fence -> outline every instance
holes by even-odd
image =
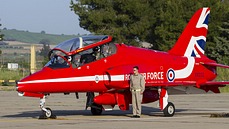
[[[0,86],[16,86],[16,83],[19,81],[17,80],[0,80]]]

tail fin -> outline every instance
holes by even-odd
[[[196,12],[191,19],[184,30],[172,49],[169,52],[170,54],[182,56],[191,57],[202,57],[204,54],[205,47],[206,43],[206,39],[208,27],[208,20],[210,13],[210,8],[202,8],[197,11]]]

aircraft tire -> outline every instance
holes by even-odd
[[[56,114],[55,116],[50,108],[46,108],[47,112],[43,111],[43,115],[45,119],[46,118],[56,119]]]
[[[102,106],[100,105],[98,105],[94,103],[93,105],[92,103],[91,110],[92,115],[101,115],[102,113]]]
[[[170,117],[174,116],[175,112],[175,107],[173,103],[169,102],[168,103],[168,104],[164,110],[163,111],[165,117]]]

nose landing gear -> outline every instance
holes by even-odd
[[[39,119],[46,119],[51,118],[52,119],[56,119],[56,115],[54,115],[51,109],[47,107],[48,108],[43,107],[45,106],[45,102],[46,96],[44,96],[44,97],[40,99],[40,107],[42,111],[42,115],[39,116]]]

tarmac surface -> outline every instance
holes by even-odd
[[[74,128],[81,129],[135,129],[152,128],[156,129],[160,128],[167,129],[198,129],[196,128],[204,129],[202,128],[209,129],[228,129],[229,125],[229,118],[213,118],[209,116],[213,113],[229,113],[229,94],[210,94],[188,95],[173,95],[169,96],[169,100],[174,103],[176,110],[176,114],[172,117],[163,117],[163,114],[157,107],[158,102],[147,104],[142,105],[143,109],[141,118],[131,118],[131,110],[127,111],[120,111],[116,105],[115,110],[103,112],[103,115],[99,116],[92,116],[89,110],[85,110],[85,103],[86,99],[85,94],[80,94],[80,99],[76,100],[75,94],[66,95],[60,94],[51,94],[46,102],[46,107],[50,107],[57,116],[57,119],[53,119],[39,120],[38,117],[41,112],[39,108],[39,99],[36,98],[22,97],[17,96],[17,91],[0,91],[0,128],[9,129],[32,129],[70,129]]]

